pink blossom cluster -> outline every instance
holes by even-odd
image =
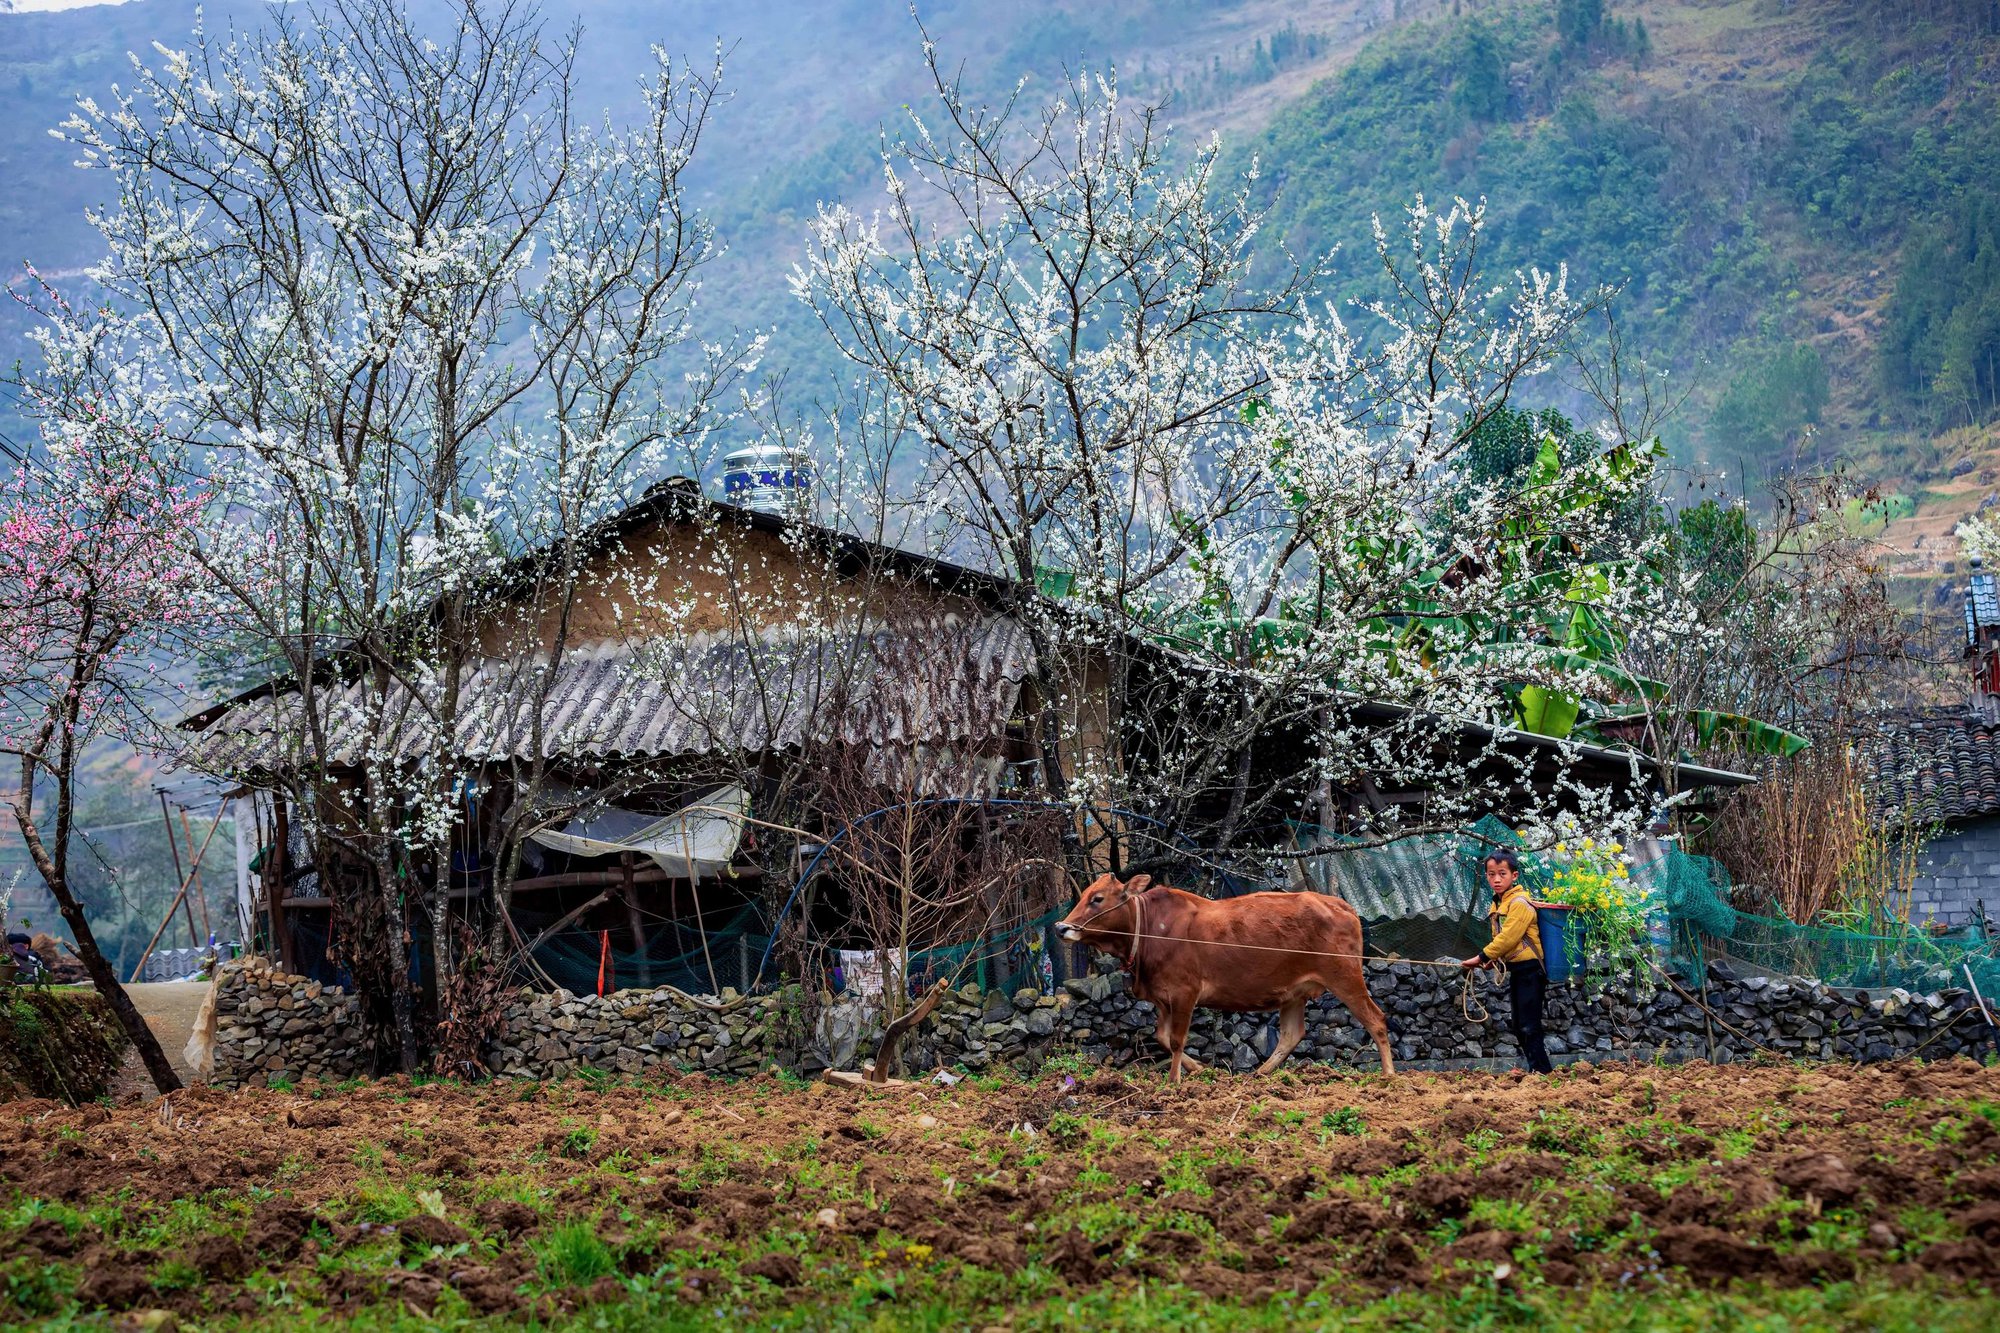
[[[124,727],[142,716],[162,685],[163,648],[185,636],[213,612],[195,541],[209,497],[203,488],[182,483],[155,459],[152,444],[90,402],[69,401],[44,418],[45,455],[18,469],[0,491],[0,745],[41,751],[60,729],[80,739]]]

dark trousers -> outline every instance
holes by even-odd
[[[1508,981],[1510,1005],[1509,1028],[1519,1043],[1530,1070],[1539,1073],[1551,1073],[1552,1065],[1544,1044],[1544,1000],[1547,983],[1546,971],[1542,962],[1531,959],[1508,964]]]

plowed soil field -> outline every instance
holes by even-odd
[[[1343,1320],[1383,1326],[1822,1327],[2000,1327],[2000,1073],[1964,1061],[1930,1066],[1578,1066],[1543,1081],[1517,1075],[1358,1076],[1305,1067],[1268,1080],[1205,1074],[1175,1088],[1157,1072],[1048,1071],[1030,1082],[993,1079],[876,1093],[780,1080],[461,1085],[394,1081],[280,1092],[191,1091],[140,1109],[0,1103],[0,1324],[291,1328],[346,1320],[376,1327],[524,1322],[602,1327],[1288,1327]]]

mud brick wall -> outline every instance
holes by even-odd
[[[1988,1040],[1968,994],[1840,993],[1812,980],[1741,977],[1718,962],[1709,968],[1707,1012],[1672,989],[1613,984],[1591,989],[1553,988],[1547,1010],[1550,1052],[1558,1058],[1746,1060],[1762,1054],[1814,1060],[1875,1061],[1981,1052]],[[601,997],[521,992],[508,1003],[503,1035],[487,1055],[499,1076],[547,1080],[590,1069],[630,1075],[665,1069],[743,1075],[772,1066],[809,1074],[826,1067],[854,1068],[872,1051],[880,1029],[853,1005],[835,1005],[809,1030],[793,999],[763,995],[720,1012],[670,991],[633,990]],[[936,1015],[905,1041],[907,1067],[1036,1068],[1053,1054],[1073,1051],[1093,1062],[1117,1065],[1159,1059],[1153,1007],[1132,997],[1122,974],[1100,974],[1071,980],[1059,994],[983,992],[970,986],[947,996]],[[215,1081],[226,1086],[358,1075],[372,1066],[373,1053],[358,1046],[353,1000],[339,991],[238,962],[222,969]],[[1505,994],[1481,980],[1473,993],[1488,1011],[1481,1022],[1466,1017],[1458,971],[1399,962],[1374,962],[1368,966],[1371,990],[1387,1014],[1397,1060],[1417,1064],[1519,1056],[1506,1027]],[[1242,1072],[1260,1063],[1275,1037],[1274,1016],[1196,1012],[1189,1051],[1206,1064]],[[1306,1037],[1293,1057],[1372,1069],[1375,1047],[1330,997],[1309,1007]]]
[[[376,1053],[367,1040],[358,999],[342,990],[277,970],[264,960],[253,956],[225,962],[216,969],[214,1067],[209,1082],[222,1087],[265,1086],[280,1079],[295,1083],[308,1079],[335,1081],[374,1073]]]

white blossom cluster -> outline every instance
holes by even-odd
[[[1266,245],[1248,181],[1225,189],[1214,142],[1176,160],[1153,112],[1125,108],[1112,78],[1076,78],[1050,106],[971,106],[931,55],[937,100],[883,156],[887,203],[876,217],[825,207],[792,285],[871,385],[877,435],[914,454],[913,482],[889,497],[946,551],[1060,595],[1032,607],[1048,707],[1073,715],[1108,688],[1110,714],[1138,745],[1078,746],[1070,776],[1078,793],[1186,818],[1221,804],[1223,843],[1253,823],[1315,815],[1308,797],[1262,779],[1287,754],[1303,758],[1329,788],[1428,792],[1423,803],[1381,802],[1356,823],[1377,834],[1446,827],[1498,806],[1532,822],[1565,807],[1610,830],[1644,817],[1560,756],[1553,780],[1503,736],[1523,681],[1600,699],[1620,688],[1614,665],[1561,644],[1570,620],[1607,628],[1659,613],[1639,541],[1618,518],[1649,486],[1657,447],[1621,439],[1528,478],[1479,479],[1462,466],[1467,442],[1486,418],[1554,367],[1608,291],[1573,292],[1562,267],[1489,283],[1478,266],[1484,208],[1459,199],[1439,211],[1421,199],[1374,236],[1388,297],[1343,303],[1316,262],[1267,277],[1253,258]]]

